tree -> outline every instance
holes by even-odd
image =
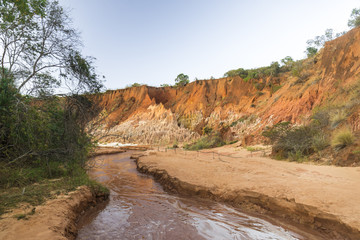
[[[351,16],[350,14],[350,19],[348,21],[348,25],[350,28],[354,28],[360,26],[360,8],[358,9],[354,8],[352,11]]]
[[[93,100],[92,96],[83,93],[92,93],[100,91],[102,84],[93,65],[93,58],[82,56],[80,50],[81,43],[78,33],[71,25],[71,20],[57,1],[49,0],[0,0],[0,146],[0,186],[11,186],[9,178],[16,179],[16,184],[23,185],[21,178],[27,178],[31,183],[34,179],[22,171],[42,172],[41,177],[53,177],[57,174],[70,174],[76,165],[84,166],[87,158],[87,154],[93,143],[89,130],[89,122],[97,116],[100,110]],[[53,96],[53,90],[59,86],[67,86],[72,93],[62,97]],[[39,168],[35,171],[24,168]],[[42,98],[34,98],[40,95]]]
[[[17,89],[22,93],[34,95],[47,95],[51,94],[54,88],[64,85],[68,87],[73,93],[88,92],[97,92],[102,88],[102,84],[93,66],[93,58],[82,56],[79,49],[81,44],[79,36],[77,32],[71,25],[71,20],[64,10],[57,1],[35,0],[2,0],[0,6],[0,14],[2,21],[0,24],[0,55],[1,77],[6,78],[10,75],[15,77]]]
[[[282,65],[283,63],[282,69],[285,71],[290,71],[292,68],[294,64],[294,61],[292,57],[288,56],[285,57],[285,58],[281,60]]]
[[[188,84],[189,82],[189,76],[182,73],[180,74],[179,74],[175,80],[175,86],[184,86]]]
[[[330,41],[345,34],[346,33],[345,31],[338,33],[334,34],[333,29],[326,29],[325,34],[320,36],[317,36],[313,39],[308,40],[307,43],[308,44],[307,48],[305,52],[309,58],[315,55],[318,51],[320,49],[324,46],[327,41]]]
[[[313,47],[307,47],[306,51],[305,52],[307,55],[307,57],[311,57],[315,56],[315,55],[317,52],[318,51],[317,48]]]

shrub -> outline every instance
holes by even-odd
[[[299,77],[301,73],[304,68],[303,64],[303,60],[298,60],[300,61],[297,61],[293,63],[291,71],[293,76],[298,77]]]
[[[354,136],[352,132],[349,128],[343,128],[334,132],[334,135],[333,133],[331,144],[334,149],[339,150],[346,147],[350,145],[354,142]]]
[[[312,122],[310,123],[314,126],[318,126],[320,128],[325,128],[329,126],[330,122],[330,117],[329,110],[327,109],[317,109],[311,117]]]
[[[312,146],[315,151],[318,152],[324,149],[330,145],[329,143],[329,139],[328,138],[323,132],[319,132],[319,133],[313,136]]]
[[[199,140],[191,144],[186,144],[184,147],[185,149],[190,150],[198,150],[211,148],[220,147],[226,144],[222,138],[221,138],[220,134],[216,133],[216,134],[209,135],[201,137]]]
[[[336,110],[331,112],[330,115],[331,127],[334,128],[335,128],[342,122],[347,118],[348,114],[348,113],[347,109],[342,108],[340,109],[336,109]]]
[[[290,122],[280,122],[271,127],[266,127],[262,134],[265,137],[269,138],[272,144],[279,140],[281,137],[285,135],[287,131],[291,128]]]
[[[208,135],[212,133],[213,129],[210,127],[207,126],[203,128],[202,133],[204,135]]]
[[[303,155],[301,151],[297,151],[295,152],[289,152],[288,156],[290,160],[290,161],[301,162],[305,161],[306,160],[306,156]]]
[[[316,122],[308,125],[291,127],[287,121],[283,123],[279,123],[270,128],[265,129],[262,135],[269,138],[273,146],[273,156],[275,156],[279,159],[284,158],[289,158],[294,161],[303,161],[306,156],[311,154],[322,150],[328,146],[329,144],[327,136],[323,132],[322,130]]]

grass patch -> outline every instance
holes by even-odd
[[[68,192],[76,190],[77,187],[84,185],[86,185],[90,187],[92,191],[104,193],[108,194],[109,190],[105,187],[93,180],[89,179],[89,178],[85,171],[81,169],[77,169],[73,176],[68,176],[57,179],[45,179],[36,183],[30,184],[23,186],[19,187],[3,188],[0,189],[0,216],[8,211],[13,208],[17,207],[21,203],[27,203],[33,206],[39,205],[43,203],[47,200],[55,197],[60,194],[67,194]],[[21,219],[26,218],[26,216],[19,216],[16,218]]]
[[[354,136],[350,129],[346,128],[342,128],[334,132],[334,135],[333,133],[331,144],[334,149],[339,150],[353,144],[354,140]]]
[[[261,147],[249,146],[245,148],[247,149],[245,150],[252,152],[264,150],[265,149]]]
[[[282,86],[280,85],[275,85],[271,87],[271,92],[272,94],[278,91]]]

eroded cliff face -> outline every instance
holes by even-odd
[[[251,135],[255,136],[255,142],[264,127],[283,121],[301,124],[306,122],[315,108],[331,105],[343,105],[349,103],[350,114],[347,120],[355,132],[360,129],[359,103],[356,98],[360,96],[360,29],[356,28],[344,35],[332,41],[326,43],[325,46],[315,58],[307,59],[302,62],[299,73],[295,76],[290,71],[281,73],[276,77],[269,77],[262,79],[246,81],[239,77],[231,77],[212,80],[199,80],[182,87],[175,88],[171,87],[160,88],[145,86],[135,87],[111,91],[95,96],[96,100],[100,102],[103,109],[101,116],[106,117],[105,122],[98,132],[109,135],[102,140],[146,144],[171,144],[177,142],[187,142],[200,137],[203,127],[207,126],[227,134],[227,138],[241,140]]]

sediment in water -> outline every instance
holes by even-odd
[[[188,196],[194,196],[211,199],[217,201],[226,203],[243,210],[243,212],[260,214],[269,220],[284,225],[291,230],[297,232],[310,239],[316,238],[321,239],[360,239],[360,231],[346,224],[334,215],[321,211],[315,207],[297,203],[292,199],[273,198],[263,194],[252,191],[244,190],[232,192],[222,192],[221,190],[188,183],[177,178],[169,175],[165,169],[159,169],[149,166],[139,161],[140,156],[136,155],[131,157],[135,159],[138,171],[151,175],[163,186],[165,190],[178,194]]]

